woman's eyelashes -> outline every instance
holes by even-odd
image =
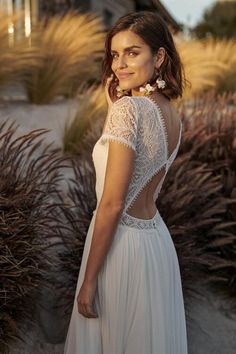
[[[138,53],[133,51],[130,51],[125,54],[129,57],[134,57],[138,55]],[[119,57],[118,53],[112,52],[111,55],[113,59],[117,59]]]

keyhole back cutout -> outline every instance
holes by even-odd
[[[141,187],[141,190],[136,198],[135,196],[133,201],[126,211],[127,214],[137,218],[143,219],[147,220],[153,218],[156,212],[156,202],[154,199],[155,194],[156,194],[162,185],[164,181],[166,173],[166,163],[161,169],[156,171],[146,184],[146,185]],[[143,96],[154,104],[159,115],[158,119],[160,118],[164,129],[165,135],[166,144],[167,152],[167,163],[174,153],[178,147],[180,141],[182,128],[182,124],[178,114],[172,105],[168,101],[168,104],[162,104],[149,97]]]

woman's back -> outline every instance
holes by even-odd
[[[143,189],[139,195],[135,202],[131,207],[128,212],[130,215],[146,219],[150,219],[154,214],[156,209],[155,207],[156,201],[155,196],[158,192],[158,185],[161,190],[161,186],[159,185],[164,177],[165,173],[165,165],[163,168],[155,174]],[[181,122],[179,116],[172,104],[166,99],[161,97],[151,99],[156,106],[160,114],[161,113],[166,130],[166,139],[167,143],[168,157],[174,154],[179,141],[181,132],[180,133],[181,126],[180,128]]]
[[[181,137],[182,125],[177,113],[168,100],[162,99],[155,100],[154,98],[136,96],[134,97],[124,97],[116,102],[113,106],[105,126],[104,132],[101,138],[103,144],[108,140],[117,140],[132,145],[135,150],[136,157],[135,158],[133,175],[126,200],[124,212],[135,217],[145,219],[150,219],[154,215],[156,210],[155,203],[162,186],[166,174],[177,153]],[[132,138],[127,135],[127,129],[134,130]],[[119,120],[119,115],[128,116],[121,123]]]

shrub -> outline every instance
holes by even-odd
[[[13,122],[8,128],[5,121],[0,126],[0,249],[0,352],[7,353],[10,343],[23,336],[22,329],[27,320],[33,323],[36,297],[42,285],[47,285],[45,278],[53,262],[53,257],[45,252],[50,245],[50,239],[58,233],[53,227],[57,221],[52,216],[52,212],[57,206],[53,198],[57,195],[58,184],[61,178],[58,168],[63,166],[63,158],[59,156],[57,150],[49,149],[50,145],[42,147],[42,140],[38,139],[47,131],[43,129],[38,129],[19,137],[14,137],[18,129]]]
[[[0,50],[1,54],[0,59],[0,87],[4,87],[4,85],[11,83],[19,82],[21,75],[22,71],[24,71],[26,67],[30,70],[34,69],[38,58],[39,53],[32,55],[34,48],[29,46],[26,40],[24,40],[20,32],[17,33],[17,37],[12,34],[12,37],[8,32],[8,27],[10,23],[13,28],[17,26],[17,22],[21,20],[23,14],[19,13],[12,17],[7,17],[0,13]]]
[[[210,89],[215,88],[217,92],[222,92],[224,90],[231,91],[235,91],[236,85],[235,75],[229,79],[229,75],[235,73],[236,57],[236,42],[233,40],[221,40],[207,39],[205,40],[196,40],[179,42],[178,47],[184,66],[187,79],[189,80],[192,86],[191,87],[187,87],[184,94],[185,98],[194,97],[194,95],[206,92]]]
[[[236,32],[235,22],[236,16],[236,5],[235,0],[228,1],[218,1],[216,2],[204,12],[202,20],[192,29],[192,33],[194,33],[198,38],[202,38],[211,36],[217,38],[235,38]]]
[[[92,87],[88,88],[82,92],[78,97],[78,105],[77,110],[75,116],[70,118],[66,123],[64,131],[63,140],[63,147],[64,153],[68,153],[73,155],[86,154],[86,152],[91,152],[91,140],[90,135],[91,131],[96,130],[102,119],[100,118],[104,118],[106,113],[106,103],[105,96],[103,88],[100,86],[96,88]]]
[[[67,203],[63,203],[63,199],[61,201],[60,208],[61,222],[62,226],[60,226],[60,222],[58,217],[58,229],[61,235],[61,241],[65,248],[57,254],[61,260],[58,263],[57,272],[61,275],[57,279],[56,287],[61,296],[61,302],[58,307],[62,306],[65,314],[69,316],[74,298],[75,289],[79,272],[86,237],[93,211],[96,207],[95,180],[95,171],[92,164],[91,155],[87,154],[78,160],[75,156],[71,159],[74,173],[74,178],[71,178],[68,184],[68,192],[66,197],[64,197],[67,201]]]
[[[236,143],[235,139],[236,133],[235,94],[217,95],[212,91],[206,95],[198,97],[195,101],[179,103],[179,109],[184,126],[184,131],[178,156],[164,183],[158,204],[170,229],[179,254],[184,278],[188,284],[196,279],[196,272],[201,274],[201,278],[209,282],[220,285],[221,289],[232,295],[235,294],[236,284],[235,272],[236,266],[235,260],[236,256],[236,157]]]
[[[101,56],[101,52],[103,45],[104,34],[102,28],[100,20],[91,14],[79,14],[75,12],[68,12],[64,17],[56,16],[50,19],[45,28],[43,22],[39,25],[32,37],[32,41],[37,65],[28,69],[27,66],[22,73],[22,81],[28,96],[30,102],[38,104],[45,104],[49,103],[58,96],[75,95],[77,87],[85,80],[94,79],[98,78],[98,66],[97,62]]]

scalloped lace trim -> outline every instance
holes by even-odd
[[[139,229],[156,229],[160,223],[162,218],[158,210],[157,210],[154,216],[150,219],[143,219],[137,218],[128,214],[124,211],[120,219],[119,224],[129,226],[127,227],[131,227]]]
[[[165,172],[157,187],[157,189],[158,189],[161,182],[164,178],[166,175],[167,171],[166,166],[167,166],[166,162],[158,168],[151,176],[147,179],[143,185],[138,191],[128,205],[127,205],[125,209],[126,213],[127,211],[135,202],[143,190],[152,179],[155,176],[160,172],[162,168],[165,168]]]
[[[129,142],[125,139],[121,137],[117,137],[113,135],[106,133],[104,133],[100,138],[101,142],[104,143],[109,140],[110,141],[112,141],[120,143],[128,147],[134,149],[132,150],[136,151],[135,146],[130,142]]]

